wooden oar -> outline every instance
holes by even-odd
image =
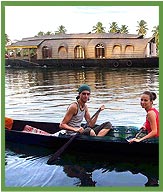
[[[141,128],[137,134],[135,138],[138,138],[143,131],[145,129]]]
[[[142,127],[136,135],[135,138],[137,139],[143,131],[144,129]],[[127,138],[127,140],[129,143],[131,139],[128,140]]]
[[[47,164],[51,165],[52,164],[58,159],[58,158],[65,150],[71,143],[80,133],[79,132],[77,133],[71,137],[69,141],[67,142],[58,150],[51,156],[47,162]],[[91,118],[91,121],[99,112],[100,114],[101,109],[100,107],[96,112]],[[84,127],[85,129],[88,125],[90,121],[88,122],[84,125]]]

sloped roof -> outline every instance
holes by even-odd
[[[11,46],[7,46],[8,49],[19,48],[36,48],[45,40],[29,40],[27,41],[19,41],[10,45]]]
[[[129,34],[113,33],[79,33],[75,34],[60,34],[52,35],[48,35],[33,37],[24,38],[22,39],[23,41],[34,40],[45,39],[43,40],[48,39],[74,39],[78,38],[82,39],[93,38],[93,39],[100,38],[108,38],[112,39],[117,38],[115,39],[119,38],[121,39],[126,38],[124,39],[129,38],[137,38],[135,39],[139,38],[143,38],[142,35]]]
[[[93,40],[100,39],[108,39],[112,40],[117,39],[125,40],[127,39],[132,40],[141,39],[142,42],[143,38],[145,40],[143,37],[143,35],[127,34],[115,33],[79,33],[77,34],[64,34],[48,35],[33,37],[23,38],[22,40],[12,44],[9,46],[7,46],[8,49],[21,48],[38,48],[41,43],[46,40],[56,40],[63,39],[61,40],[68,39],[95,39]],[[147,38],[148,41],[153,38]]]

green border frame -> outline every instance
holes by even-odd
[[[162,164],[163,160],[162,155],[163,154],[161,150],[159,150],[160,154],[159,162],[160,162],[159,166],[160,180],[159,178],[160,186],[158,187],[94,187],[79,187],[81,188],[73,187],[5,187],[5,152],[4,148],[5,138],[5,132],[3,128],[4,127],[5,107],[5,64],[4,66],[5,60],[4,56],[5,54],[5,30],[4,32],[5,26],[5,6],[159,6],[159,17],[161,20],[161,13],[163,9],[163,2],[161,1],[1,1],[1,34],[2,38],[1,43],[1,92],[2,90],[1,97],[1,128],[2,126],[1,133],[1,144],[2,148],[1,157],[1,190],[4,191],[163,191],[162,178],[161,170],[163,170],[163,166]],[[163,60],[160,56],[159,58],[159,82],[161,82],[161,78],[162,66],[161,64]],[[160,35],[160,44],[159,49],[160,55],[161,57],[161,55],[162,43],[161,45],[162,39]],[[159,32],[161,35],[162,28],[163,28],[160,21],[159,26]],[[160,97],[161,99],[162,95],[161,87],[159,87],[159,99]],[[160,114],[162,110],[161,107],[161,101],[159,101],[160,110],[159,108]],[[160,138],[160,146],[162,146],[163,142]],[[162,126],[162,121],[160,118],[160,123]],[[161,130],[160,128],[160,135],[162,135]],[[152,18],[152,14],[151,12],[151,16]]]

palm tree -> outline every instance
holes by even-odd
[[[120,32],[120,30],[118,26],[117,22],[113,22],[111,23],[110,24],[109,31],[107,32],[115,33]]]
[[[99,33],[105,33],[105,27],[102,26],[104,25],[100,22],[99,22],[94,26],[93,27],[92,32]]]
[[[45,35],[45,33],[41,31],[39,32],[38,33],[36,36],[41,36]]]
[[[129,32],[127,28],[129,27],[125,25],[121,25],[120,32],[121,33],[126,34],[130,33]]]
[[[138,35],[143,35],[144,37],[147,33],[148,27],[147,26],[147,22],[143,20],[139,20],[141,21],[137,21],[138,25],[137,28],[139,29],[135,30],[138,32]]]
[[[60,33],[65,34],[67,32],[66,28],[62,25],[61,24],[58,28],[58,31],[55,31],[55,34],[62,34]]]
[[[46,35],[52,35],[54,34],[50,31],[49,31],[44,34]]]
[[[158,50],[159,46],[159,24],[158,26],[154,26],[152,31],[153,33],[153,35],[155,38],[157,50]]]

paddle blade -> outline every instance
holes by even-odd
[[[73,136],[72,136],[70,140],[65,144],[55,153],[54,152],[54,156],[53,154],[52,156],[47,162],[47,164],[52,165],[64,151],[69,145],[80,133],[79,132],[77,133]],[[96,113],[90,118],[93,119],[99,112],[100,114],[101,108],[97,110]],[[86,128],[88,124],[88,121],[85,126]]]
[[[55,162],[58,158],[66,149],[70,144],[78,135],[80,133],[76,133],[78,134],[73,135],[69,141],[67,142],[58,150],[51,156],[47,162],[48,165],[51,165],[55,163]]]

